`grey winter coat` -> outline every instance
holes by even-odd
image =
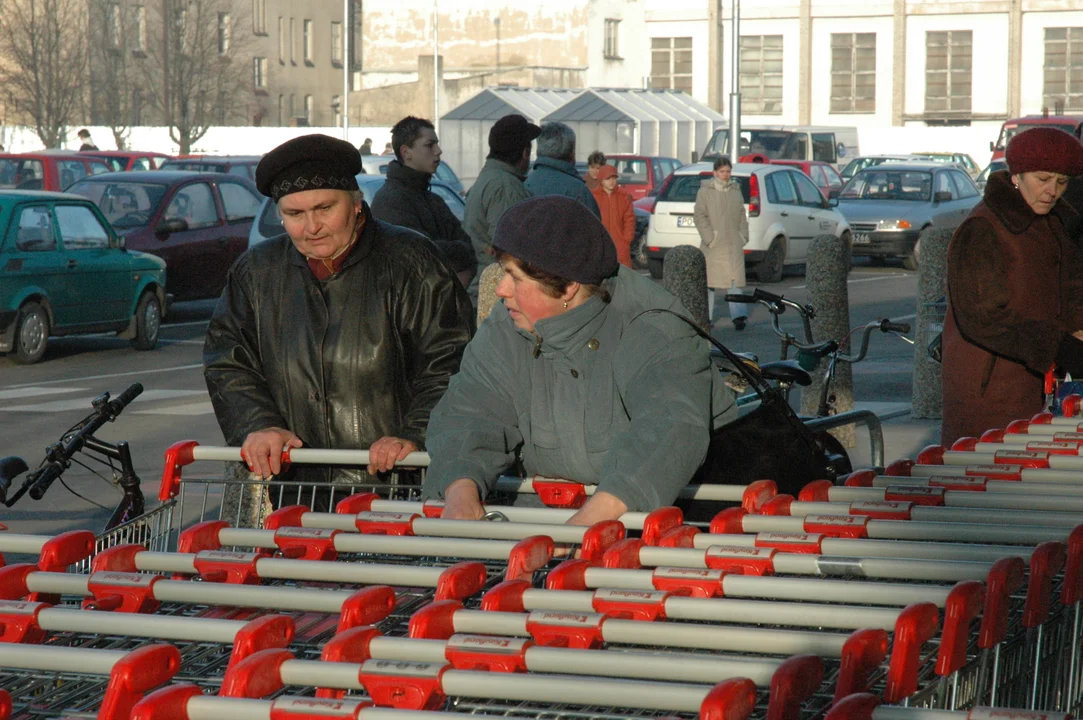
[[[479,264],[478,276],[485,267],[495,262],[491,251],[492,233],[505,210],[516,203],[530,197],[530,193],[523,184],[524,178],[511,164],[490,157],[486,161],[478,177],[468,192],[463,227],[470,237]]]
[[[559,195],[568,197],[581,203],[597,217],[601,217],[598,205],[593,195],[576,169],[574,163],[546,157],[538,157],[524,184],[533,196]]]
[[[746,283],[744,256],[743,249],[749,239],[748,221],[740,186],[731,180],[723,191],[715,186],[714,179],[703,182],[697,195],[694,211],[695,224],[701,238],[701,249],[705,257],[709,287],[725,289],[732,287],[743,288]]]
[[[426,444],[432,459],[423,490],[425,498],[440,498],[448,485],[461,477],[475,480],[483,499],[520,454],[527,475],[555,476],[593,484],[623,501],[631,511],[647,511],[670,504],[706,458],[710,431],[736,418],[735,402],[709,359],[708,345],[679,320],[664,313],[639,314],[650,308],[665,308],[688,315],[677,299],[653,282],[622,266],[617,276],[605,282],[613,298],[608,304],[596,296],[572,310],[536,323],[536,335],[517,329],[503,304],[498,304],[466,349],[461,369],[431,415]]]

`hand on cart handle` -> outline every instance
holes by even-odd
[[[409,454],[418,450],[417,444],[411,441],[391,436],[381,437],[369,447],[370,461],[367,469],[370,474],[388,472],[394,469],[397,462],[406,458]]]
[[[282,470],[282,455],[290,449],[302,447],[303,443],[292,431],[276,427],[272,427],[251,433],[246,437],[241,449],[241,456],[250,470],[262,479],[266,479],[279,474]]]
[[[448,485],[444,492],[444,507],[441,515],[441,519],[458,520],[481,520],[485,515],[477,485],[471,478],[460,478]]]

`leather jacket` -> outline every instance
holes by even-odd
[[[365,204],[366,226],[338,273],[320,282],[285,234],[251,248],[235,263],[209,325],[204,348],[205,378],[218,421],[229,445],[239,446],[250,432],[276,426],[294,431],[308,448],[365,449],[382,436],[395,436],[424,445],[430,411],[445,391],[473,331],[473,311],[467,295],[434,246],[418,233],[375,220]],[[295,466],[292,479],[305,482],[372,482],[363,470]]]

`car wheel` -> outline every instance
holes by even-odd
[[[761,283],[769,284],[780,282],[783,276],[786,251],[785,239],[781,237],[776,237],[771,244],[763,259],[757,266],[755,271],[758,279]]]
[[[160,302],[153,292],[148,291],[142,295],[137,306],[135,315],[136,331],[135,336],[131,341],[133,347],[137,350],[144,351],[153,349],[157,345],[162,319]]]
[[[926,228],[924,228],[915,243],[913,248],[909,254],[903,258],[902,263],[904,268],[911,271],[915,271],[919,269],[919,263],[921,239],[925,233]]]
[[[31,364],[39,362],[44,357],[50,332],[50,327],[48,315],[42,306],[35,302],[28,302],[21,307],[19,311],[14,341],[14,360],[20,364]]]
[[[656,258],[648,258],[647,264],[651,277],[655,279],[661,279],[663,276],[663,260]]]

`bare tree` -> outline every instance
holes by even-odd
[[[88,57],[93,123],[110,127],[117,149],[126,149],[131,125],[137,122],[142,74],[138,65],[144,61],[146,46],[146,19],[144,6],[127,6],[116,0],[89,0],[89,42]]]
[[[163,42],[150,44],[144,69],[146,89],[170,130],[170,138],[179,146],[181,155],[189,153],[192,146],[214,125],[228,124],[241,113],[246,114],[252,94],[253,78],[252,59],[245,54],[246,42],[234,30],[245,16],[245,7],[240,0],[164,0],[155,10],[160,14],[154,26],[163,28]]]
[[[81,101],[87,60],[87,44],[84,32],[86,20],[86,0],[4,0],[0,21],[0,80],[21,114],[34,126],[36,133],[47,148],[59,147]]]

